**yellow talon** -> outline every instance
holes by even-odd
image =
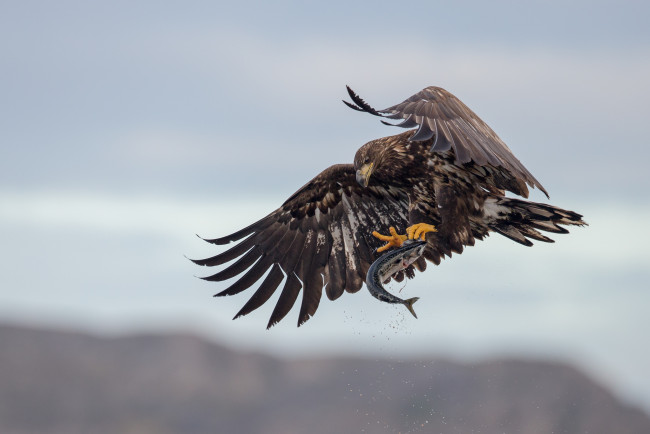
[[[407,239],[407,236],[398,234],[397,233],[394,227],[390,227],[389,231],[391,235],[383,235],[373,230],[372,235],[381,240],[388,243],[378,248],[376,252],[382,252],[392,247],[401,247],[402,243]]]
[[[372,235],[381,240],[388,243],[378,248],[376,252],[383,252],[392,247],[401,247],[404,241],[408,239],[419,239],[424,241],[426,239],[425,234],[431,232],[437,232],[435,226],[433,225],[422,223],[418,223],[407,228],[407,235],[401,235],[397,233],[394,227],[389,228],[390,235],[383,235],[373,230]]]
[[[419,239],[424,241],[426,239],[425,234],[431,232],[437,232],[435,226],[429,224],[423,223],[418,223],[407,228],[407,233],[408,239]]]

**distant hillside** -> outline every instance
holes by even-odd
[[[573,368],[553,363],[508,360],[467,365],[438,360],[396,362],[383,360],[332,359],[285,361],[257,354],[239,353],[189,335],[147,335],[108,339],[80,334],[6,327],[0,327],[0,433],[7,433],[341,433],[534,433],[650,433],[650,419],[641,411],[622,405],[607,391]]]

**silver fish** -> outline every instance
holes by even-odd
[[[371,294],[376,298],[387,303],[400,304],[404,304],[414,317],[418,318],[412,306],[420,297],[415,297],[404,300],[387,292],[384,288],[382,283],[387,279],[400,271],[405,269],[419,258],[424,252],[426,245],[426,241],[422,241],[406,240],[401,247],[391,251],[379,257],[369,268],[366,279],[366,284]]]

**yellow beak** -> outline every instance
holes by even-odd
[[[368,187],[370,177],[373,169],[374,163],[371,163],[363,165],[356,173],[356,179],[359,184],[364,187]]]

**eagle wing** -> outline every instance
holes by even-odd
[[[308,320],[316,311],[324,288],[329,299],[334,300],[344,292],[356,292],[362,287],[369,267],[378,256],[375,249],[383,243],[371,235],[374,229],[387,234],[389,226],[405,228],[408,221],[408,199],[405,192],[394,187],[372,185],[363,189],[357,182],[353,165],[333,165],[321,173],[292,195],[281,207],[255,223],[230,235],[205,241],[219,245],[237,241],[235,245],[226,251],[213,257],[201,260],[193,260],[197,265],[216,266],[237,259],[221,271],[203,279],[211,281],[223,281],[243,274],[230,286],[214,296],[234,295],[246,290],[268,273],[252,296],[234,318],[245,315],[258,308],[269,299],[284,280],[284,285],[267,327],[272,326],[284,318],[296,301],[301,289],[303,293],[298,326]],[[413,274],[412,268],[404,271],[410,278]],[[425,267],[424,261],[415,265],[421,269]]]
[[[467,106],[451,93],[439,87],[429,86],[402,102],[382,110],[375,110],[362,99],[348,86],[348,92],[354,104],[344,101],[348,106],[356,110],[391,119],[403,119],[399,124],[382,123],[407,128],[418,128],[410,141],[424,141],[433,139],[432,151],[443,152],[453,148],[456,158],[456,164],[473,162],[477,165],[502,169],[498,177],[504,177],[505,184],[513,184],[506,178],[510,176],[533,187],[537,187],[548,196],[547,192],[541,184],[523,165],[494,131]],[[520,189],[523,196],[527,197],[527,189]]]

